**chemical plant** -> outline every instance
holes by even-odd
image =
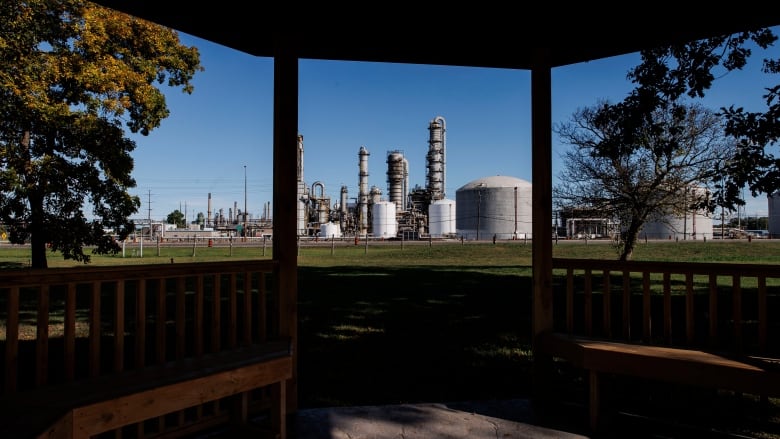
[[[410,185],[409,161],[402,150],[387,151],[385,172],[386,194],[376,185],[370,184],[368,162],[370,151],[363,145],[357,150],[357,166],[358,194],[349,194],[347,186],[341,185],[337,198],[331,198],[323,182],[315,181],[309,185],[304,179],[304,136],[297,135],[297,233],[301,238],[324,239],[360,238],[417,240],[422,239],[509,240],[532,238],[532,186],[530,182],[510,176],[494,176],[478,178],[457,189],[454,200],[446,196],[446,123],[444,117],[438,116],[428,123],[428,143],[425,155],[425,186]],[[208,214],[203,222],[185,230],[166,229],[167,225],[152,223],[150,235],[176,239],[192,237],[254,237],[271,238],[273,233],[270,203],[264,204],[262,216],[254,218],[239,208],[237,203],[225,213],[223,209],[212,211],[211,194],[208,193]],[[662,215],[650,218],[643,228],[642,235],[645,239],[710,239],[714,237],[712,216],[703,210],[672,215]],[[596,212],[573,207],[563,209],[552,219],[556,231],[554,235],[568,239],[613,239],[619,233],[620,225]],[[780,229],[780,206],[780,195],[776,194],[770,205],[770,228]]]
[[[309,188],[303,178],[303,161],[304,155],[303,136],[298,136],[298,235],[303,236],[313,236],[329,238],[337,238],[345,236],[371,237],[389,239],[417,239],[428,236],[433,232],[439,237],[452,237],[456,236],[454,213],[451,203],[447,212],[434,207],[436,224],[432,231],[429,224],[430,208],[445,203],[445,178],[446,124],[444,117],[438,116],[429,123],[429,136],[426,160],[426,183],[424,188],[417,186],[411,189],[409,179],[409,162],[402,151],[395,150],[387,152],[386,169],[387,196],[383,197],[382,190],[375,185],[369,186],[368,158],[370,153],[364,145],[358,149],[358,195],[351,197],[346,186],[341,186],[337,202],[333,203],[331,197],[326,194],[324,184],[316,180]]]
[[[412,240],[426,238],[502,239],[514,239],[530,235],[531,219],[531,183],[511,177],[487,177],[467,184],[457,190],[456,201],[446,198],[446,120],[439,115],[429,122],[428,150],[425,156],[426,168],[425,187],[411,186],[409,180],[409,161],[400,150],[387,151],[386,170],[387,195],[383,196],[382,190],[375,185],[369,185],[368,149],[362,145],[358,151],[358,194],[351,198],[345,185],[340,188],[338,201],[334,203],[321,182],[316,181],[310,187],[303,181],[303,136],[298,136],[298,235],[331,239],[346,236]]]

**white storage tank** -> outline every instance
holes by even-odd
[[[334,238],[341,238],[342,235],[340,225],[332,222],[328,222],[320,225],[320,232],[319,236],[323,238],[329,239]]]
[[[518,178],[507,176],[490,176],[471,181],[456,191],[456,218],[457,234],[465,239],[478,240],[489,240],[494,237],[501,240],[531,238],[532,230],[532,211],[531,207],[532,191],[532,186],[530,182]]]
[[[780,238],[780,192],[776,192],[768,196],[768,230],[770,238]]]
[[[640,239],[704,240],[713,238],[713,220],[712,215],[705,210],[696,211],[692,210],[683,213],[662,215],[655,219],[651,219],[646,222],[640,234]],[[707,196],[707,192],[706,188],[693,188],[698,195],[703,197]]]
[[[437,238],[454,236],[457,232],[456,227],[456,201],[449,199],[434,200],[429,207],[429,232],[431,236]]]
[[[372,235],[377,238],[384,238],[382,239],[395,238],[397,235],[397,229],[396,208],[395,203],[386,201],[377,201],[372,206]]]

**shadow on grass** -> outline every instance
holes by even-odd
[[[16,269],[29,268],[29,263],[9,262],[5,261],[7,262],[0,262],[0,270],[12,270]]]
[[[521,267],[496,273],[479,267],[446,267],[404,268],[300,267],[298,280],[299,300],[299,406],[303,408],[527,397],[530,391],[531,276],[519,274]]]

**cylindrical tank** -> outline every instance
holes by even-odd
[[[429,207],[429,232],[431,236],[435,238],[452,236],[457,233],[456,224],[456,204],[454,200],[448,199],[434,200]]]
[[[646,222],[640,233],[640,239],[663,239],[686,240],[703,240],[713,238],[713,217],[705,210],[691,210],[677,214],[671,214],[661,215],[657,218],[651,219]],[[686,195],[686,201],[692,197],[707,197],[707,188],[693,188],[688,191]]]
[[[711,216],[702,213],[690,212],[684,214],[676,215],[670,215],[663,218],[647,222],[640,233],[640,238],[655,239],[698,240],[711,239],[713,236],[713,221]]]
[[[456,218],[457,234],[465,239],[488,240],[493,238],[500,239],[515,239],[530,238],[532,233],[532,211],[531,207],[532,187],[530,182],[518,178],[507,176],[490,176],[471,181],[456,191]]]
[[[780,238],[780,191],[767,196],[768,200],[768,230],[770,238]]]
[[[328,222],[320,225],[320,232],[319,236],[325,238],[340,238],[342,235],[340,226],[337,224],[332,222]]]
[[[389,201],[395,203],[397,211],[400,213],[405,205],[405,197],[406,189],[405,185],[408,172],[406,168],[406,162],[402,152],[396,150],[388,153],[387,162],[387,172],[388,194]]]
[[[381,238],[395,238],[397,235],[397,223],[395,205],[394,203],[387,201],[380,201],[372,204],[372,233],[374,237]]]

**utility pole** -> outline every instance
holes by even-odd
[[[247,228],[247,182],[246,165],[244,165],[244,202],[243,229],[244,237],[248,237]]]
[[[152,236],[152,232],[151,213],[151,192],[152,191],[148,190],[148,200],[147,204],[148,214],[149,233],[149,237],[151,241]]]

